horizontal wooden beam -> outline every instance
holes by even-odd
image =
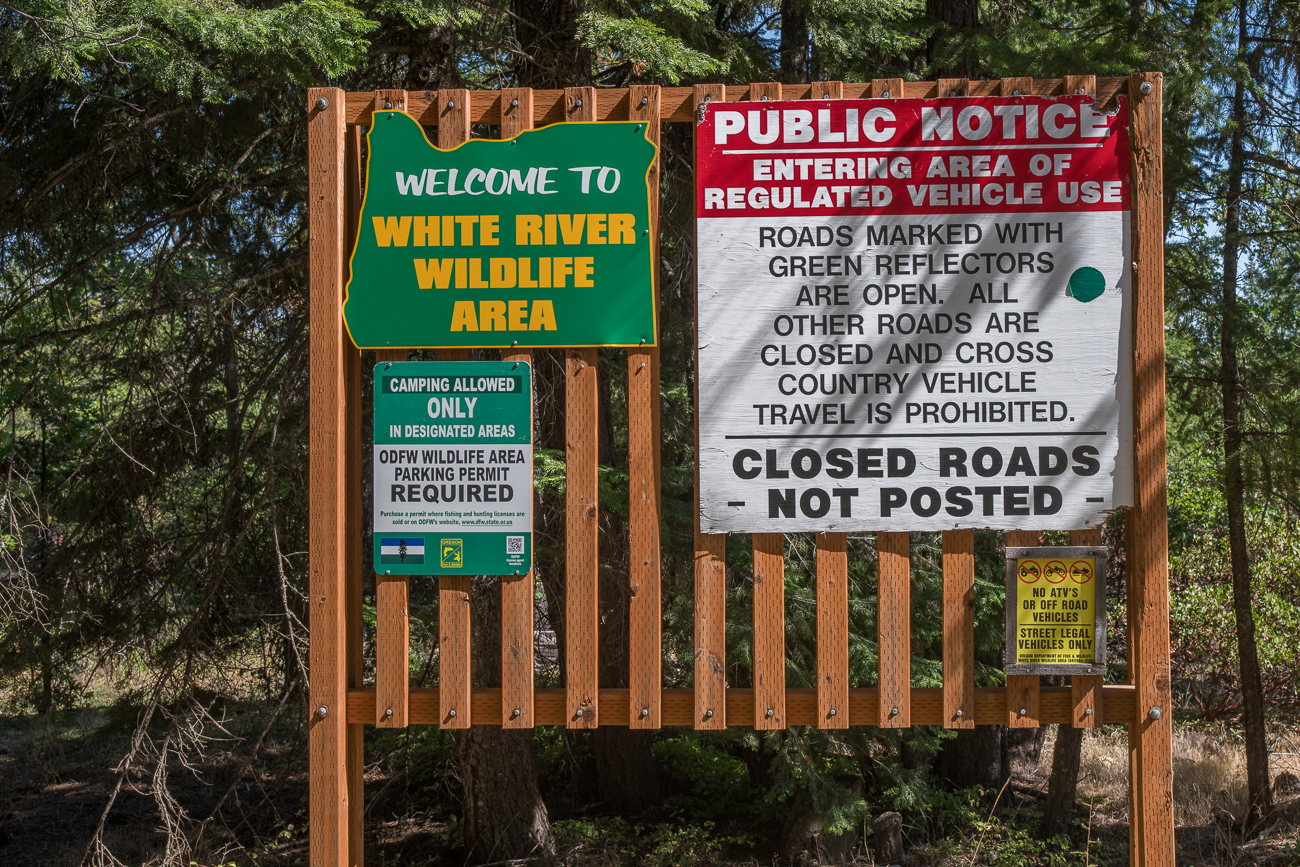
[[[693,87],[677,87],[660,89],[660,120],[668,122],[687,122],[693,119]],[[533,127],[566,121],[564,90],[533,90]],[[596,89],[596,121],[625,120],[629,118],[629,90],[625,88]],[[502,92],[498,91],[471,91],[470,96],[470,124],[500,124]],[[437,127],[442,110],[438,103],[438,91],[413,91],[407,93],[407,111],[425,127]],[[371,111],[375,110],[374,91],[347,94],[347,123],[368,125]],[[1127,93],[1128,77],[1096,78],[1096,96],[1099,104],[1106,107],[1118,94]],[[907,98],[934,98],[939,96],[938,82],[905,82],[902,97]],[[1063,79],[1033,79],[1033,95],[1056,96],[1065,94]],[[1000,81],[970,81],[968,96],[995,96],[1000,94]],[[843,98],[853,99],[870,98],[872,85],[868,83],[844,83]],[[781,99],[793,100],[809,98],[813,87],[809,85],[782,85]],[[728,102],[749,100],[749,86],[727,86],[725,95]]]
[[[1102,690],[1102,701],[1098,714],[1100,724],[1129,724],[1135,714],[1133,685],[1105,685]],[[941,725],[944,699],[940,688],[912,688],[911,693],[911,724],[916,725]],[[694,726],[694,690],[665,689],[662,702],[662,724],[666,726]],[[1072,696],[1070,687],[1043,687],[1040,692],[1039,719],[1042,724],[1071,722]],[[1008,714],[1004,688],[976,688],[975,723],[982,725],[1006,724]],[[535,692],[535,724],[540,725],[563,725],[567,724],[565,689],[540,689]],[[786,724],[791,725],[815,725],[817,721],[817,694],[815,689],[787,689],[786,694]],[[875,687],[849,690],[849,725],[875,725],[878,721],[878,701]],[[440,722],[438,689],[410,689],[409,718],[410,724],[435,724]],[[628,689],[601,689],[599,695],[602,724],[613,726],[628,725]],[[753,690],[735,688],[726,690],[726,712],[731,725],[753,726]],[[373,724],[375,717],[375,692],[374,688],[349,689],[347,722]],[[496,721],[502,718],[500,689],[473,689],[471,719]]]

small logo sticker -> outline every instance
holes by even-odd
[[[445,568],[463,568],[464,562],[463,539],[442,539],[439,544],[440,558],[440,567]]]

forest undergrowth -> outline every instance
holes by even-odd
[[[122,864],[145,864],[167,856],[169,826],[189,826],[190,866],[307,864],[306,777],[300,727],[283,712],[268,726],[275,708],[263,703],[213,702],[207,749],[200,758],[141,765],[126,774],[102,832],[104,847]],[[731,752],[726,739],[685,738],[665,729],[655,749],[664,785],[663,803],[639,818],[613,815],[584,798],[583,775],[590,773],[589,747],[552,727],[541,727],[534,736],[558,845],[556,857],[520,862],[595,867],[633,864],[663,867],[772,863],[782,817]],[[1051,727],[1036,768],[1013,777],[1003,792],[936,786],[922,813],[908,818],[906,867],[974,867],[978,865],[1122,865],[1128,863],[1127,740],[1124,729],[1113,727],[1085,735],[1074,826],[1068,838],[1043,839],[1038,831],[1054,746]],[[82,863],[104,804],[119,780],[112,763],[129,749],[134,723],[120,704],[50,713],[6,716],[0,725],[0,867],[39,865],[70,867]],[[1240,821],[1248,802],[1241,734],[1222,724],[1180,723],[1174,740],[1175,816],[1180,866],[1300,865],[1300,724],[1293,718],[1270,734],[1277,820],[1267,831],[1244,840]],[[373,865],[463,866],[458,769],[452,735],[422,726],[403,732],[368,731],[366,761],[366,862]],[[854,864],[873,864],[871,811],[855,831]],[[262,746],[251,765],[237,744],[260,738]],[[157,798],[161,774],[169,797]]]

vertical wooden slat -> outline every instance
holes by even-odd
[[[409,576],[376,575],[376,726],[383,728],[402,728],[408,726],[409,719]],[[405,110],[407,103],[407,91],[390,89],[374,91],[374,111]],[[408,357],[405,349],[376,350],[376,363],[404,361]]]
[[[877,533],[878,574],[877,648],[878,652],[878,725],[883,728],[906,728],[911,726],[910,545],[910,534],[901,532],[889,533]],[[900,78],[872,79],[870,93],[873,98],[899,99],[904,97],[904,81]]]
[[[1135,506],[1130,512],[1128,543],[1128,593],[1132,603],[1132,637],[1129,667],[1136,672],[1136,716],[1129,729],[1136,737],[1137,772],[1129,783],[1141,819],[1141,864],[1145,867],[1171,867],[1175,864],[1172,779],[1172,721],[1169,631],[1164,298],[1163,241],[1164,235],[1162,143],[1162,75],[1146,72],[1129,77],[1133,206],[1133,267]]]
[[[344,338],[340,310],[344,271],[344,230],[345,92],[334,88],[311,88],[308,95],[309,251],[309,613],[310,714],[309,737],[309,861],[312,867],[332,867],[349,861],[349,807],[346,709],[347,655],[346,475],[345,445],[346,401],[342,347]]]
[[[754,573],[753,602],[753,639],[754,727],[760,730],[780,729],[786,726],[785,693],[784,621],[784,539],[783,534],[754,534],[752,538]],[[749,101],[775,101],[781,99],[781,84],[776,82],[750,83]]]
[[[598,621],[598,422],[597,349],[575,348],[566,351],[566,619],[566,660],[568,728],[594,728],[598,723]],[[595,121],[596,93],[593,87],[565,88],[565,118],[566,122]]]
[[[878,606],[877,629],[878,663],[878,725],[883,728],[908,728],[911,723],[910,659],[911,655],[910,620],[910,534],[902,532],[882,532],[877,534],[878,562]]]
[[[817,726],[823,729],[840,729],[849,727],[848,698],[849,694],[848,623],[848,580],[847,535],[843,533],[817,533],[816,537],[817,691],[818,707]]]
[[[1096,95],[1096,75],[1065,75],[1063,79],[1063,93],[1069,95]]]
[[[1008,96],[1033,95],[1033,77],[1009,77],[1000,79],[1000,96]]]
[[[946,98],[955,96],[962,97],[969,95],[969,79],[938,79],[937,84],[937,96],[940,98]]]
[[[780,534],[754,534],[752,538],[754,576],[753,597],[753,648],[754,726],[758,731],[786,728],[785,686],[784,597],[784,536]],[[781,84],[776,82],[750,83],[749,101],[776,101],[782,98]]]
[[[347,578],[346,605],[347,654],[347,687],[356,688],[363,686],[363,581],[364,569],[362,495],[362,453],[361,354],[343,330],[341,350],[344,362],[346,428],[345,465],[346,493],[345,543]],[[364,858],[363,815],[364,791],[364,725],[354,723],[347,726],[347,774],[349,867],[360,867]],[[354,126],[345,130],[344,215],[345,252],[352,249],[360,210],[361,179],[361,127]]]
[[[471,649],[470,599],[471,575],[441,575],[439,581],[439,680],[441,728],[468,729],[471,724]],[[446,89],[438,91],[438,111],[437,146],[442,149],[451,149],[469,140],[470,114],[469,90],[464,89]],[[437,358],[441,361],[470,360],[470,350],[459,348],[438,348]]]
[[[784,597],[784,534],[758,533],[753,535],[753,659],[754,727],[758,730],[783,729],[786,725],[785,690]]]
[[[699,468],[696,460],[694,477],[696,500],[693,506],[695,520],[694,535],[694,577],[695,581],[694,642],[694,725],[696,729],[722,729],[726,727],[725,616],[725,534],[702,534],[699,519]],[[726,101],[726,88],[722,84],[695,85],[693,98],[696,119],[701,106],[709,102]],[[697,456],[699,451],[699,403],[697,389],[695,395],[695,443]],[[698,341],[695,343],[695,369],[698,370]],[[698,318],[695,323],[695,334],[698,334]],[[698,304],[695,308],[698,317]]]
[[[893,79],[873,79],[870,92],[872,98],[884,98],[896,99],[904,97],[904,80],[900,78]]]
[[[944,531],[942,540],[943,582],[943,724],[945,728],[973,728],[975,724],[974,703],[974,563],[972,530]]]
[[[662,706],[661,637],[662,615],[660,533],[660,395],[659,348],[655,347],[628,350],[629,492],[629,556],[630,560],[629,647],[629,725],[635,729],[659,729]],[[647,123],[646,136],[658,146],[660,139],[660,87],[635,85],[628,88],[629,120]],[[658,306],[659,233],[658,228],[660,175],[657,155],[646,178],[649,190],[651,259],[654,271],[654,305]]]
[[[1102,696],[1103,676],[1098,675],[1071,676],[1072,703],[1071,722],[1074,727],[1087,728],[1099,727],[1102,714]],[[1099,546],[1103,544],[1101,528],[1071,531],[1071,544],[1075,546]],[[1097,604],[1102,605],[1106,604],[1105,599],[1098,599]]]
[[[502,724],[503,728],[531,728],[535,725],[534,706],[534,572],[530,570],[525,576],[501,576],[502,629],[501,643],[502,663],[502,700],[501,704]],[[502,116],[500,129],[501,139],[510,139],[532,128],[533,104],[531,88],[500,90]],[[508,349],[501,352],[503,361],[532,363],[534,355],[531,349]],[[530,428],[533,423],[530,413]]]
[[[1011,727],[1035,728],[1039,726],[1039,693],[1040,681],[1038,675],[1008,675],[1006,691],[1007,699],[1007,724]],[[1031,547],[1039,544],[1039,535],[1037,531],[1007,531],[1005,535],[1005,547]],[[1012,95],[1012,90],[1018,90],[1022,93],[1031,93],[1032,79],[1002,79],[1001,86],[1004,95]]]
[[[848,698],[849,683],[847,534],[842,533],[817,534],[817,620],[818,626],[817,657],[818,727],[836,729],[849,727]],[[842,98],[843,86],[841,81],[817,81],[810,88],[810,100],[837,99]]]

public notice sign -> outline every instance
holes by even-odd
[[[366,186],[343,313],[348,332],[358,347],[552,347],[656,344],[648,172],[657,152],[642,123],[562,123],[524,133],[511,140],[471,140],[448,152],[431,146],[417,120],[400,111],[375,112],[368,136]]]
[[[710,103],[696,127],[700,488],[701,529],[707,532],[1083,528],[1096,525],[1111,509],[1132,503],[1129,109],[1123,96],[1114,112],[1099,111],[1090,96],[978,98]]]
[[[1007,606],[1005,671],[1009,674],[1105,674],[1105,645],[1105,571],[1107,552],[1106,547],[1008,547],[1007,552]]]
[[[379,573],[418,575],[457,574],[515,575],[531,570],[533,484],[531,367],[525,362],[394,362],[375,365],[373,471],[374,569]]]

